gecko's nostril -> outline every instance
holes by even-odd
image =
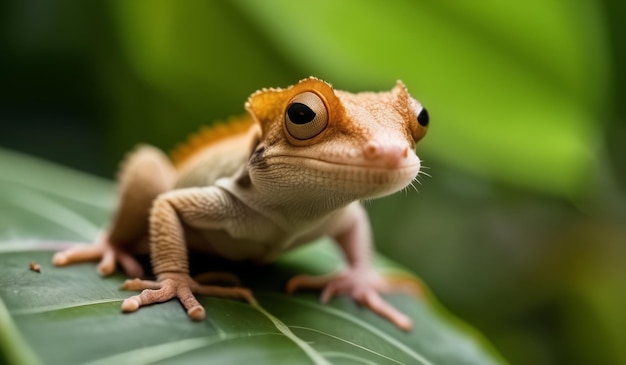
[[[364,147],[364,154],[367,159],[375,159],[377,158],[379,154],[380,146],[379,144],[373,141],[369,141]]]
[[[396,167],[400,165],[409,158],[410,147],[405,146],[401,146],[385,144],[375,141],[368,141],[363,148],[363,156],[374,165],[389,168]]]

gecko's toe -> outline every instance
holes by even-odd
[[[98,264],[96,269],[99,275],[104,276],[108,276],[112,274],[115,270],[115,262],[107,262],[103,261]]]
[[[149,280],[142,280],[138,278],[133,279],[126,279],[119,289],[123,290],[134,291],[138,291],[146,289],[160,289],[162,286],[162,284],[158,282]]]
[[[122,311],[127,313],[136,311],[139,309],[140,305],[139,301],[134,297],[131,297],[124,300],[121,306]]]
[[[68,259],[64,252],[57,252],[53,257],[52,261],[53,265],[58,266],[64,266],[68,264]]]
[[[291,278],[287,283],[286,290],[288,294],[292,294],[301,289],[318,289],[323,288],[331,281],[332,277],[328,275],[326,276],[297,275],[297,276]]]
[[[409,318],[405,316],[402,316],[402,318],[396,318],[396,319],[392,321],[397,327],[404,331],[408,332],[412,330],[413,326],[413,321]]]
[[[362,297],[358,298],[355,298],[359,303],[365,306],[382,317],[387,319],[401,329],[405,331],[409,331],[412,329],[413,323],[411,319],[403,313],[401,312],[380,296],[380,294],[376,291],[372,290],[364,293]]]
[[[205,317],[205,311],[203,307],[201,306],[194,306],[196,307],[190,308],[187,312],[187,316],[188,314],[189,318],[195,321],[202,321]]]
[[[117,257],[116,249],[110,245],[106,245],[103,247],[103,251],[101,259],[97,267],[97,270],[100,275],[105,276],[111,275],[116,269]]]
[[[144,272],[143,268],[139,262],[131,255],[121,251],[117,251],[117,258],[118,262],[122,267],[124,271],[128,277],[134,277],[139,278],[144,277]]]

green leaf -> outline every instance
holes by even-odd
[[[54,267],[51,263],[52,252],[68,247],[67,240],[90,241],[105,222],[113,199],[111,183],[0,149],[0,200],[2,228],[0,232],[0,353],[6,362],[14,364],[108,363],[125,364],[145,364],[158,362],[240,364],[247,361],[276,364],[494,364],[504,362],[477,333],[447,313],[427,291],[420,299],[405,295],[389,295],[389,300],[414,320],[415,328],[409,333],[402,332],[386,321],[359,307],[347,298],[336,298],[327,305],[320,304],[316,293],[299,293],[290,297],[283,292],[285,281],[292,275],[302,272],[323,273],[336,269],[342,262],[331,241],[323,240],[288,254],[278,263],[255,269],[243,279],[255,292],[260,304],[249,305],[238,301],[207,297],[198,298],[207,310],[207,319],[197,324],[189,320],[179,303],[173,301],[145,308],[133,314],[121,314],[120,303],[130,294],[117,289],[125,278],[119,273],[102,279],[96,272],[94,264],[80,264],[65,268]],[[377,258],[377,266],[392,275],[407,275],[403,269],[383,258]],[[42,266],[40,273],[28,269],[32,261]]]

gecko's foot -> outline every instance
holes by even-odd
[[[77,246],[71,248],[64,251],[58,252],[54,255],[52,261],[55,266],[66,266],[71,264],[95,261],[100,261],[97,267],[98,272],[103,276],[107,276],[114,272],[117,262],[121,265],[124,271],[128,276],[135,277],[143,277],[144,273],[141,264],[130,254],[116,247],[110,243],[105,234],[102,234],[93,245]]]
[[[241,299],[252,304],[257,303],[250,289],[239,287],[226,287],[214,285],[201,285],[186,274],[178,273],[168,273],[159,275],[159,281],[151,281],[135,279],[126,281],[121,288],[125,290],[142,290],[141,294],[130,297],[123,301],[121,308],[125,312],[132,312],[137,311],[140,307],[152,304],[166,302],[177,297],[186,310],[189,317],[196,322],[205,319],[205,311],[194,295],[195,294],[226,298]]]
[[[402,282],[395,282],[387,280],[375,272],[371,271],[348,270],[340,273],[326,276],[314,276],[302,275],[296,276],[289,280],[287,284],[287,292],[292,293],[299,289],[322,289],[321,299],[322,303],[326,303],[334,296],[341,294],[345,294],[349,295],[358,303],[368,308],[382,317],[388,320],[404,331],[409,331],[412,327],[412,323],[411,319],[399,311],[381,297],[380,293],[400,292],[416,294],[416,290],[415,286]]]

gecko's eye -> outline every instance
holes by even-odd
[[[304,140],[312,138],[322,132],[326,127],[328,123],[328,112],[322,99],[316,94],[312,92],[303,92],[292,99],[287,108],[285,114],[285,126],[289,134],[294,138],[300,140]]]
[[[415,118],[413,122],[409,124],[411,133],[413,138],[416,143],[422,139],[426,133],[428,128],[429,122],[429,114],[425,108],[415,99],[411,98],[410,101],[411,107],[415,114],[412,114],[411,118]]]
[[[426,109],[424,108],[422,108],[422,109],[417,116],[417,120],[420,125],[424,127],[427,127],[429,123],[429,115]]]

